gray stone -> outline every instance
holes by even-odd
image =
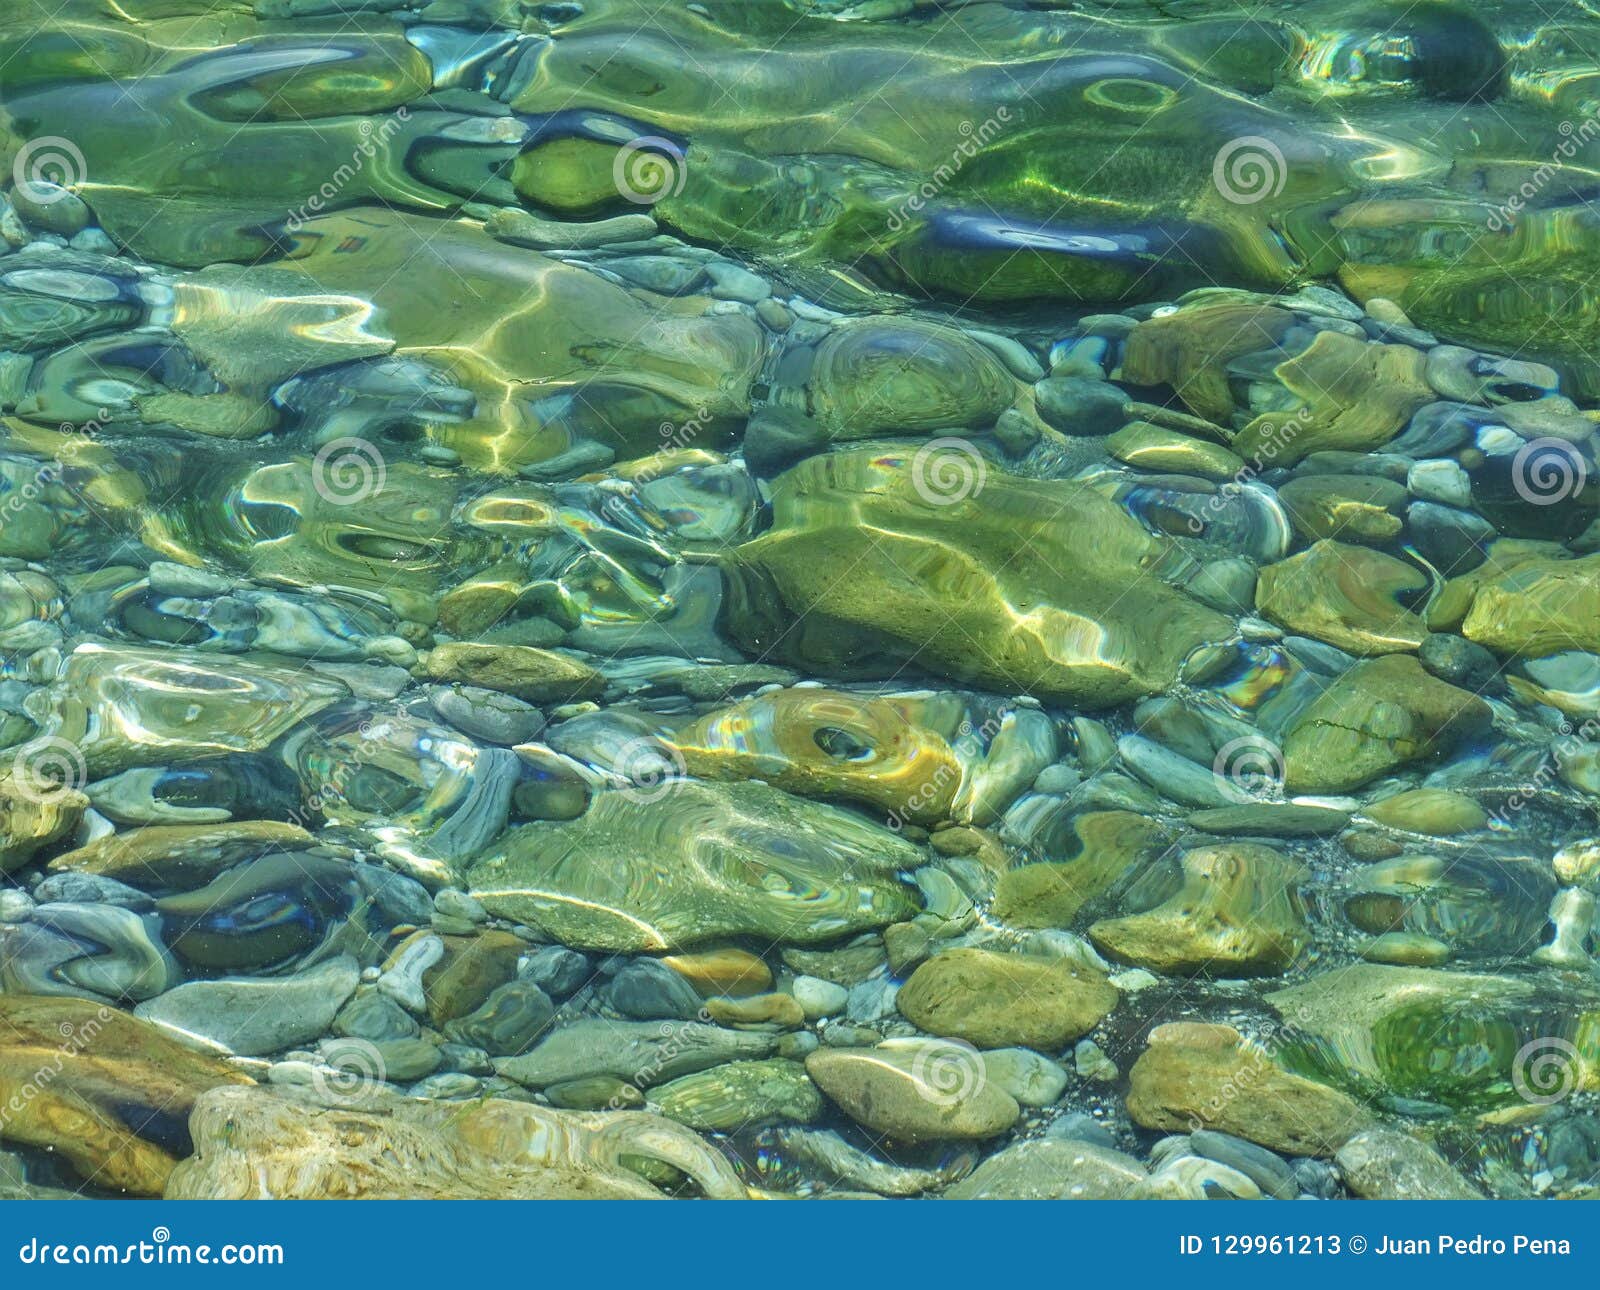
[[[360,967],[353,957],[345,955],[291,976],[271,978],[230,978],[189,982],[135,1007],[135,1015],[226,1051],[245,1056],[262,1056],[322,1037],[327,1032],[339,1010],[355,991],[360,978]]]

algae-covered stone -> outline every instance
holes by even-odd
[[[1207,833],[1229,835],[1253,835],[1280,838],[1318,837],[1338,833],[1350,822],[1349,812],[1326,807],[1277,803],[1249,803],[1194,812],[1185,819],[1188,825]]]
[[[1105,449],[1116,459],[1141,470],[1191,475],[1221,481],[1243,476],[1247,465],[1241,457],[1221,445],[1136,420],[1107,437],[1104,442]]]
[[[726,624],[742,646],[832,675],[892,675],[908,663],[1003,692],[1021,691],[1079,706],[1104,707],[1169,688],[1194,650],[1232,637],[1234,624],[1162,578],[1180,578],[1173,545],[1150,534],[1113,501],[1074,481],[1017,479],[966,458],[951,462],[906,454],[849,452],[808,459],[774,482],[772,529],[734,552],[727,563]],[[941,493],[951,467],[970,481]]]
[[[1163,1024],[1150,1032],[1149,1045],[1132,1067],[1127,1105],[1130,1117],[1145,1127],[1181,1132],[1210,1127],[1287,1154],[1328,1156],[1374,1120],[1368,1111],[1341,1091],[1282,1069],[1268,1050],[1248,1043],[1230,1026],[1183,1022]]]
[[[530,703],[567,702],[595,697],[604,687],[604,676],[584,662],[560,653],[522,645],[492,645],[457,642],[436,646],[427,656],[428,675],[440,681],[465,684],[506,693]]]
[[[1372,1099],[1471,1109],[1557,1101],[1575,1090],[1600,1088],[1600,988],[1571,974],[1493,975],[1363,963],[1335,969],[1268,996],[1268,1002],[1295,1027],[1283,1051],[1284,1063],[1341,1083]]]
[[[314,844],[313,836],[300,826],[286,822],[241,820],[210,824],[155,825],[101,836],[82,847],[51,859],[49,869],[57,873],[81,873],[113,878],[141,888],[198,888],[243,860],[274,851],[299,851]]]
[[[819,1117],[823,1105],[820,1093],[800,1063],[781,1059],[763,1061],[735,1062],[676,1079],[652,1089],[650,1098],[666,1117],[693,1128],[710,1132],[734,1132],[783,1123],[811,1123]]]
[[[1541,558],[1533,554],[1490,565],[1450,584],[1450,591],[1470,596],[1470,604],[1461,623],[1461,635],[1504,655],[1535,657],[1566,650],[1600,651],[1600,553],[1577,559]]]
[[[1089,1031],[1117,1005],[1118,993],[1098,971],[1068,963],[977,949],[955,949],[939,954],[919,967],[899,992],[896,1005],[906,1017],[928,1033],[963,1039],[982,1048],[1029,1047],[1046,1053],[1059,1051],[1070,1041]]]
[[[8,1109],[0,1119],[0,1140],[55,1152],[75,1170],[87,1185],[144,1196],[160,1196],[179,1155],[187,1148],[181,1125],[198,1095],[221,1084],[251,1082],[215,1057],[199,1054],[160,1028],[109,1006],[74,998],[0,994],[0,1105]]]
[[[1165,852],[1173,839],[1172,830],[1154,820],[1126,811],[1092,811],[1077,814],[1048,826],[1045,853],[1066,858],[1018,866],[1003,872],[996,886],[992,914],[1006,924],[1020,928],[1070,928],[1083,907],[1138,875]]]
[[[1284,484],[1276,494],[1297,533],[1311,540],[1336,538],[1343,542],[1381,545],[1398,536],[1404,526],[1400,516],[1408,497],[1404,486],[1377,475],[1318,475],[1300,476]]]
[[[1122,961],[1166,974],[1257,975],[1281,973],[1301,952],[1310,937],[1297,885],[1307,876],[1302,868],[1268,846],[1246,842],[1232,842],[1190,850],[1182,856],[1183,886],[1164,903],[1147,912],[1096,922],[1088,933],[1101,952]]]
[[[1459,739],[1481,733],[1492,723],[1490,707],[1475,695],[1430,676],[1411,655],[1388,655],[1358,664],[1333,681],[1291,724],[1284,739],[1285,787],[1292,792],[1339,792],[1352,789],[1395,767],[1448,752]]]
[[[741,1198],[747,1193],[724,1158],[691,1132],[657,1116],[624,1111],[579,1114],[496,1097],[468,1103],[373,1095],[353,1105],[319,1106],[308,1093],[253,1089],[215,1090],[197,1101],[191,1123],[196,1152],[172,1174],[168,1199],[280,1198],[285,1199],[657,1199],[663,1194],[640,1173],[665,1165],[688,1176],[708,1198]]]
[[[14,778],[0,779],[0,876],[21,867],[39,850],[61,839],[74,829],[89,804],[88,797],[69,785],[20,783]]]
[[[821,1049],[806,1058],[806,1070],[818,1086],[853,1119],[869,1129],[909,1143],[994,1137],[1015,1123],[1021,1112],[1015,1100],[985,1079],[976,1055],[954,1045],[931,1043],[917,1048]]]
[[[566,946],[634,953],[680,948],[740,935],[796,944],[816,943],[902,920],[916,911],[915,900],[895,875],[920,863],[918,850],[894,833],[843,809],[802,799],[758,783],[706,784],[684,780],[651,799],[620,791],[597,794],[585,815],[573,821],[533,823],[510,831],[498,848],[469,871],[472,893],[490,912],[528,924]]]
[[[1428,585],[1427,577],[1417,568],[1377,551],[1324,539],[1290,559],[1262,568],[1256,587],[1256,605],[1262,615],[1292,631],[1319,639],[1359,656],[1418,650],[1428,630],[1420,616],[1401,604],[1401,598],[1415,594]]]

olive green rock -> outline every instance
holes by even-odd
[[[1289,559],[1262,568],[1256,586],[1256,606],[1264,617],[1296,633],[1319,639],[1356,655],[1373,655],[1417,650],[1428,632],[1423,619],[1399,603],[1399,597],[1416,593],[1428,585],[1428,579],[1418,568],[1380,552],[1325,539]]]
[[[1392,795],[1369,804],[1361,812],[1369,820],[1388,827],[1431,836],[1448,836],[1474,831],[1487,825],[1489,815],[1475,800],[1462,794],[1446,790],[1423,788]]]
[[[800,1062],[776,1059],[764,1061],[734,1062],[679,1078],[652,1089],[651,1099],[667,1117],[695,1129],[710,1132],[733,1132],[784,1123],[812,1123],[822,1113],[822,1097]]]
[[[1365,1098],[1477,1111],[1561,1100],[1574,1091],[1600,1089],[1600,989],[1583,975],[1560,972],[1510,975],[1441,971],[1425,968],[1361,963],[1333,969],[1267,996],[1267,1001],[1292,1027],[1280,1053],[1285,1064],[1348,1087]]]
[[[1285,788],[1291,792],[1344,792],[1397,767],[1448,752],[1462,738],[1486,731],[1493,719],[1489,706],[1477,696],[1430,676],[1413,656],[1395,654],[1368,660],[1343,673],[1291,723],[1284,740]]]
[[[1148,912],[1095,922],[1088,931],[1096,947],[1112,958],[1165,974],[1202,974],[1226,977],[1281,973],[1299,954],[1310,938],[1297,886],[1307,876],[1302,867],[1268,846],[1247,842],[1228,842],[1187,851],[1181,858],[1183,882],[1179,891]]]
[[[1074,481],[1017,479],[954,447],[930,447],[919,453],[843,452],[810,458],[781,475],[773,487],[773,527],[727,558],[725,624],[738,643],[757,656],[774,655],[815,672],[848,676],[890,676],[909,664],[1001,692],[1023,692],[1077,706],[1103,708],[1169,688],[1198,647],[1230,639],[1234,624],[1179,589],[1188,568],[1171,542],[1151,535],[1115,502]]]
[[[915,898],[896,876],[921,864],[919,850],[887,828],[840,808],[793,796],[760,783],[704,783],[684,780],[641,796],[624,791],[598,793],[578,820],[534,823],[512,830],[469,874],[471,892],[491,913],[523,923],[570,947],[632,953],[678,949],[743,936],[770,943],[814,944],[904,920],[917,911]]]
[[[581,661],[553,651],[518,645],[491,645],[457,642],[436,646],[427,656],[428,674],[436,680],[463,683],[506,693],[532,703],[567,702],[591,698],[603,691],[604,675]]]
[[[1344,542],[1383,544],[1398,535],[1404,525],[1400,517],[1409,496],[1400,483],[1373,475],[1311,475],[1290,480],[1278,490],[1278,498],[1297,533],[1310,540],[1336,538]]]
[[[1579,559],[1544,558],[1531,554],[1486,562],[1485,567],[1450,583],[1447,592],[1471,598],[1461,625],[1462,635],[1503,655],[1537,657],[1565,650],[1600,652],[1600,553]]]
[[[1330,1156],[1356,1133],[1374,1124],[1373,1115],[1347,1095],[1327,1085],[1283,1070],[1269,1049],[1246,1043],[1231,1026],[1189,1022],[1165,1023],[1150,1032],[1149,1045],[1132,1066],[1127,1104],[1129,1115],[1144,1127],[1179,1132],[1211,1127],[1280,1152],[1295,1155]]]
[[[1068,1043],[1086,1033],[1115,1008],[1119,995],[1102,974],[1092,969],[1059,961],[964,947],[937,955],[918,968],[897,994],[897,1007],[911,1022],[932,1034],[963,1039],[981,1048],[1028,1047],[1045,1053],[1058,1052]]]
[[[89,803],[87,796],[69,786],[20,784],[15,778],[0,779],[0,875],[22,867],[41,848],[59,840],[76,827]]]
[[[976,1055],[952,1045],[930,1044],[917,1048],[867,1049],[821,1049],[806,1057],[806,1071],[819,1087],[854,1120],[870,1129],[907,1143],[990,1138],[1015,1124],[1021,1109],[1014,1099],[984,1078]],[[968,1065],[956,1054],[967,1054]]]
[[[1088,811],[1071,818],[1066,829],[1052,831],[1052,853],[1064,858],[1017,866],[1003,872],[997,882],[992,909],[994,917],[1016,928],[1070,928],[1084,907],[1136,877],[1167,850],[1175,835],[1169,827],[1129,811]]]

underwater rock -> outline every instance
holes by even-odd
[[[300,851],[314,844],[313,836],[298,825],[274,821],[237,821],[211,825],[158,825],[103,835],[84,846],[53,858],[48,867],[52,873],[81,873],[114,878],[137,887],[191,889],[205,884],[240,862],[275,851]]]
[[[204,887],[157,900],[173,952],[189,964],[216,971],[249,971],[277,964],[318,944],[336,918],[348,913],[355,904],[357,888],[350,864],[304,852],[271,854],[246,863],[218,877]]]
[[[497,1072],[531,1089],[606,1075],[643,1087],[735,1061],[764,1059],[773,1053],[776,1037],[765,1033],[736,1031],[698,1022],[618,1022],[594,1019],[574,1021],[551,1032],[531,1052],[495,1062]]]
[[[1551,1104],[1574,1091],[1600,1087],[1600,991],[1570,974],[1497,975],[1448,972],[1411,967],[1358,964],[1332,970],[1268,996],[1268,1002],[1294,1024],[1282,1053],[1286,1063],[1347,1087],[1380,1104],[1483,1110],[1522,1103]]]
[[[1026,1047],[1048,1053],[1060,1051],[1068,1042],[1087,1032],[1115,1008],[1119,995],[1102,974],[1072,964],[976,949],[952,949],[932,957],[912,974],[895,999],[901,1012],[923,1030],[937,1035],[960,1038],[983,1048]]]
[[[80,750],[90,773],[98,777],[136,766],[232,753],[258,752],[300,722],[348,694],[346,687],[298,668],[239,654],[225,658],[177,649],[139,649],[88,643],[78,646],[63,663],[58,681],[50,687],[52,720],[42,733],[45,740],[68,740]]]
[[[326,1034],[340,1009],[356,989],[361,974],[355,959],[345,955],[287,977],[237,977],[189,982],[137,1006],[135,1014],[195,1043],[218,1051],[250,1056],[275,1053]]]
[[[372,1093],[347,1105],[319,1106],[312,1096],[279,1088],[219,1090],[196,1101],[190,1124],[195,1153],[172,1173],[167,1199],[383,1199],[412,1198],[545,1199],[657,1199],[663,1194],[636,1171],[637,1162],[658,1162],[685,1173],[708,1198],[741,1198],[747,1193],[725,1160],[691,1133],[658,1117],[631,1112],[576,1113],[494,1098],[463,1104]]]
[[[957,1045],[933,1041],[914,1048],[822,1049],[806,1057],[806,1069],[811,1078],[845,1113],[868,1129],[908,1143],[991,1138],[1009,1128],[1020,1116],[1020,1106],[1007,1094],[984,1079],[976,1055]]]
[[[157,934],[152,922],[125,908],[110,905],[62,903],[37,904],[25,923],[0,931],[0,984],[8,992],[39,995],[70,994],[92,999],[141,1000],[156,996],[182,981],[182,973]]]
[[[1346,915],[1360,929],[1378,935],[1406,933],[1435,940],[1453,954],[1513,959],[1525,954],[1543,939],[1556,882],[1544,862],[1470,852],[1452,856],[1406,855],[1370,864],[1354,875],[1346,887],[1343,902]]]
[[[530,703],[563,703],[594,697],[604,686],[604,677],[588,665],[565,655],[527,646],[457,643],[436,646],[427,656],[428,673],[435,679],[503,692]]]
[[[1429,632],[1421,617],[1400,602],[1430,585],[1422,571],[1383,553],[1324,539],[1287,560],[1262,568],[1256,587],[1256,605],[1261,615],[1293,632],[1312,637],[1356,655],[1373,655],[1418,649]]]
[[[522,922],[571,947],[634,953],[682,948],[743,934],[797,944],[815,943],[908,918],[917,906],[894,875],[918,866],[918,851],[892,832],[837,807],[814,803],[757,783],[706,784],[684,779],[637,792],[622,790],[597,794],[585,815],[571,822],[530,824],[512,830],[498,848],[468,871],[472,894],[493,913]]]
[[[23,866],[40,850],[60,840],[75,828],[90,800],[69,784],[43,784],[9,777],[0,780],[0,876]]]
[[[1388,1127],[1375,1127],[1358,1134],[1341,1146],[1334,1159],[1347,1188],[1359,1198],[1381,1200],[1481,1200],[1484,1196],[1432,1147],[1406,1132]]]
[[[1334,1088],[1283,1070],[1268,1049],[1249,1044],[1230,1026],[1181,1022],[1162,1024],[1150,1032],[1149,1045],[1132,1067],[1127,1105],[1130,1116],[1144,1127],[1181,1132],[1209,1126],[1277,1151],[1293,1155],[1329,1156],[1358,1132],[1370,1126],[1374,1119],[1362,1106]]]
[[[1502,655],[1538,656],[1571,649],[1600,652],[1600,554],[1577,559],[1551,559],[1530,553],[1492,560],[1481,569],[1450,583],[1445,595],[1466,599],[1467,606],[1459,618],[1461,635]]]
[[[1276,492],[1297,533],[1313,542],[1328,539],[1382,546],[1400,534],[1404,525],[1400,516],[1408,496],[1403,485],[1376,475],[1319,475],[1299,476],[1283,484]]]
[[[1393,654],[1362,662],[1335,679],[1287,728],[1283,744],[1285,790],[1292,792],[1339,792],[1353,789],[1395,767],[1447,753],[1459,740],[1487,731],[1492,718],[1488,705],[1474,694],[1433,678],[1409,655]]]
[[[1274,849],[1257,843],[1231,842],[1186,851],[1182,857],[1183,887],[1162,904],[1149,911],[1094,923],[1087,931],[1098,950],[1118,960],[1165,974],[1206,974],[1218,976],[1270,975],[1282,972],[1308,943],[1309,933],[1297,888],[1307,872]]]
[[[945,1199],[972,1200],[1116,1200],[1126,1198],[1146,1177],[1145,1168],[1135,1157],[1087,1142],[1054,1139],[1036,1139],[1016,1143],[982,1161],[970,1176],[944,1192]]]
[[[727,1063],[706,1071],[683,1076],[651,1089],[650,1100],[668,1118],[701,1131],[732,1132],[786,1123],[808,1124],[815,1121],[822,1111],[822,1097],[800,1063],[784,1060]]]
[[[1166,854],[1175,833],[1158,822],[1128,811],[1073,811],[1067,802],[1051,798],[1023,799],[1007,817],[1006,833],[1036,853],[1067,858],[1020,865],[1006,870],[998,878],[992,909],[994,916],[1010,926],[1021,928],[1071,928],[1084,906],[1112,896],[1149,871]]]
[[[189,1153],[190,1142],[184,1121],[197,1097],[215,1086],[251,1080],[214,1058],[198,1054],[156,1027],[109,1006],[72,998],[0,994],[0,1021],[7,1038],[0,1050],[0,1101],[11,1110],[0,1122],[0,1140],[56,1152],[90,1185],[141,1196],[160,1196],[178,1159]],[[53,1072],[47,1083],[40,1073]]]
[[[846,452],[811,459],[787,471],[774,485],[772,530],[732,552],[725,567],[728,583],[727,626],[744,648],[834,675],[890,675],[908,663],[1003,692],[1021,691],[1079,706],[1103,707],[1171,687],[1191,652],[1234,635],[1233,623],[1161,579],[1183,580],[1185,560],[1170,543],[1151,536],[1114,503],[1077,483],[1015,479],[948,448],[922,456]]]

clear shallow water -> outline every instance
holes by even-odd
[[[1590,210],[1600,24],[1581,7],[875,4],[74,2],[0,18],[0,102],[11,187],[0,217],[0,799],[0,1025],[6,1186],[19,1193],[390,1195],[1206,1195],[1583,1194],[1600,1169],[1593,891],[1600,855],[1600,584]]]

